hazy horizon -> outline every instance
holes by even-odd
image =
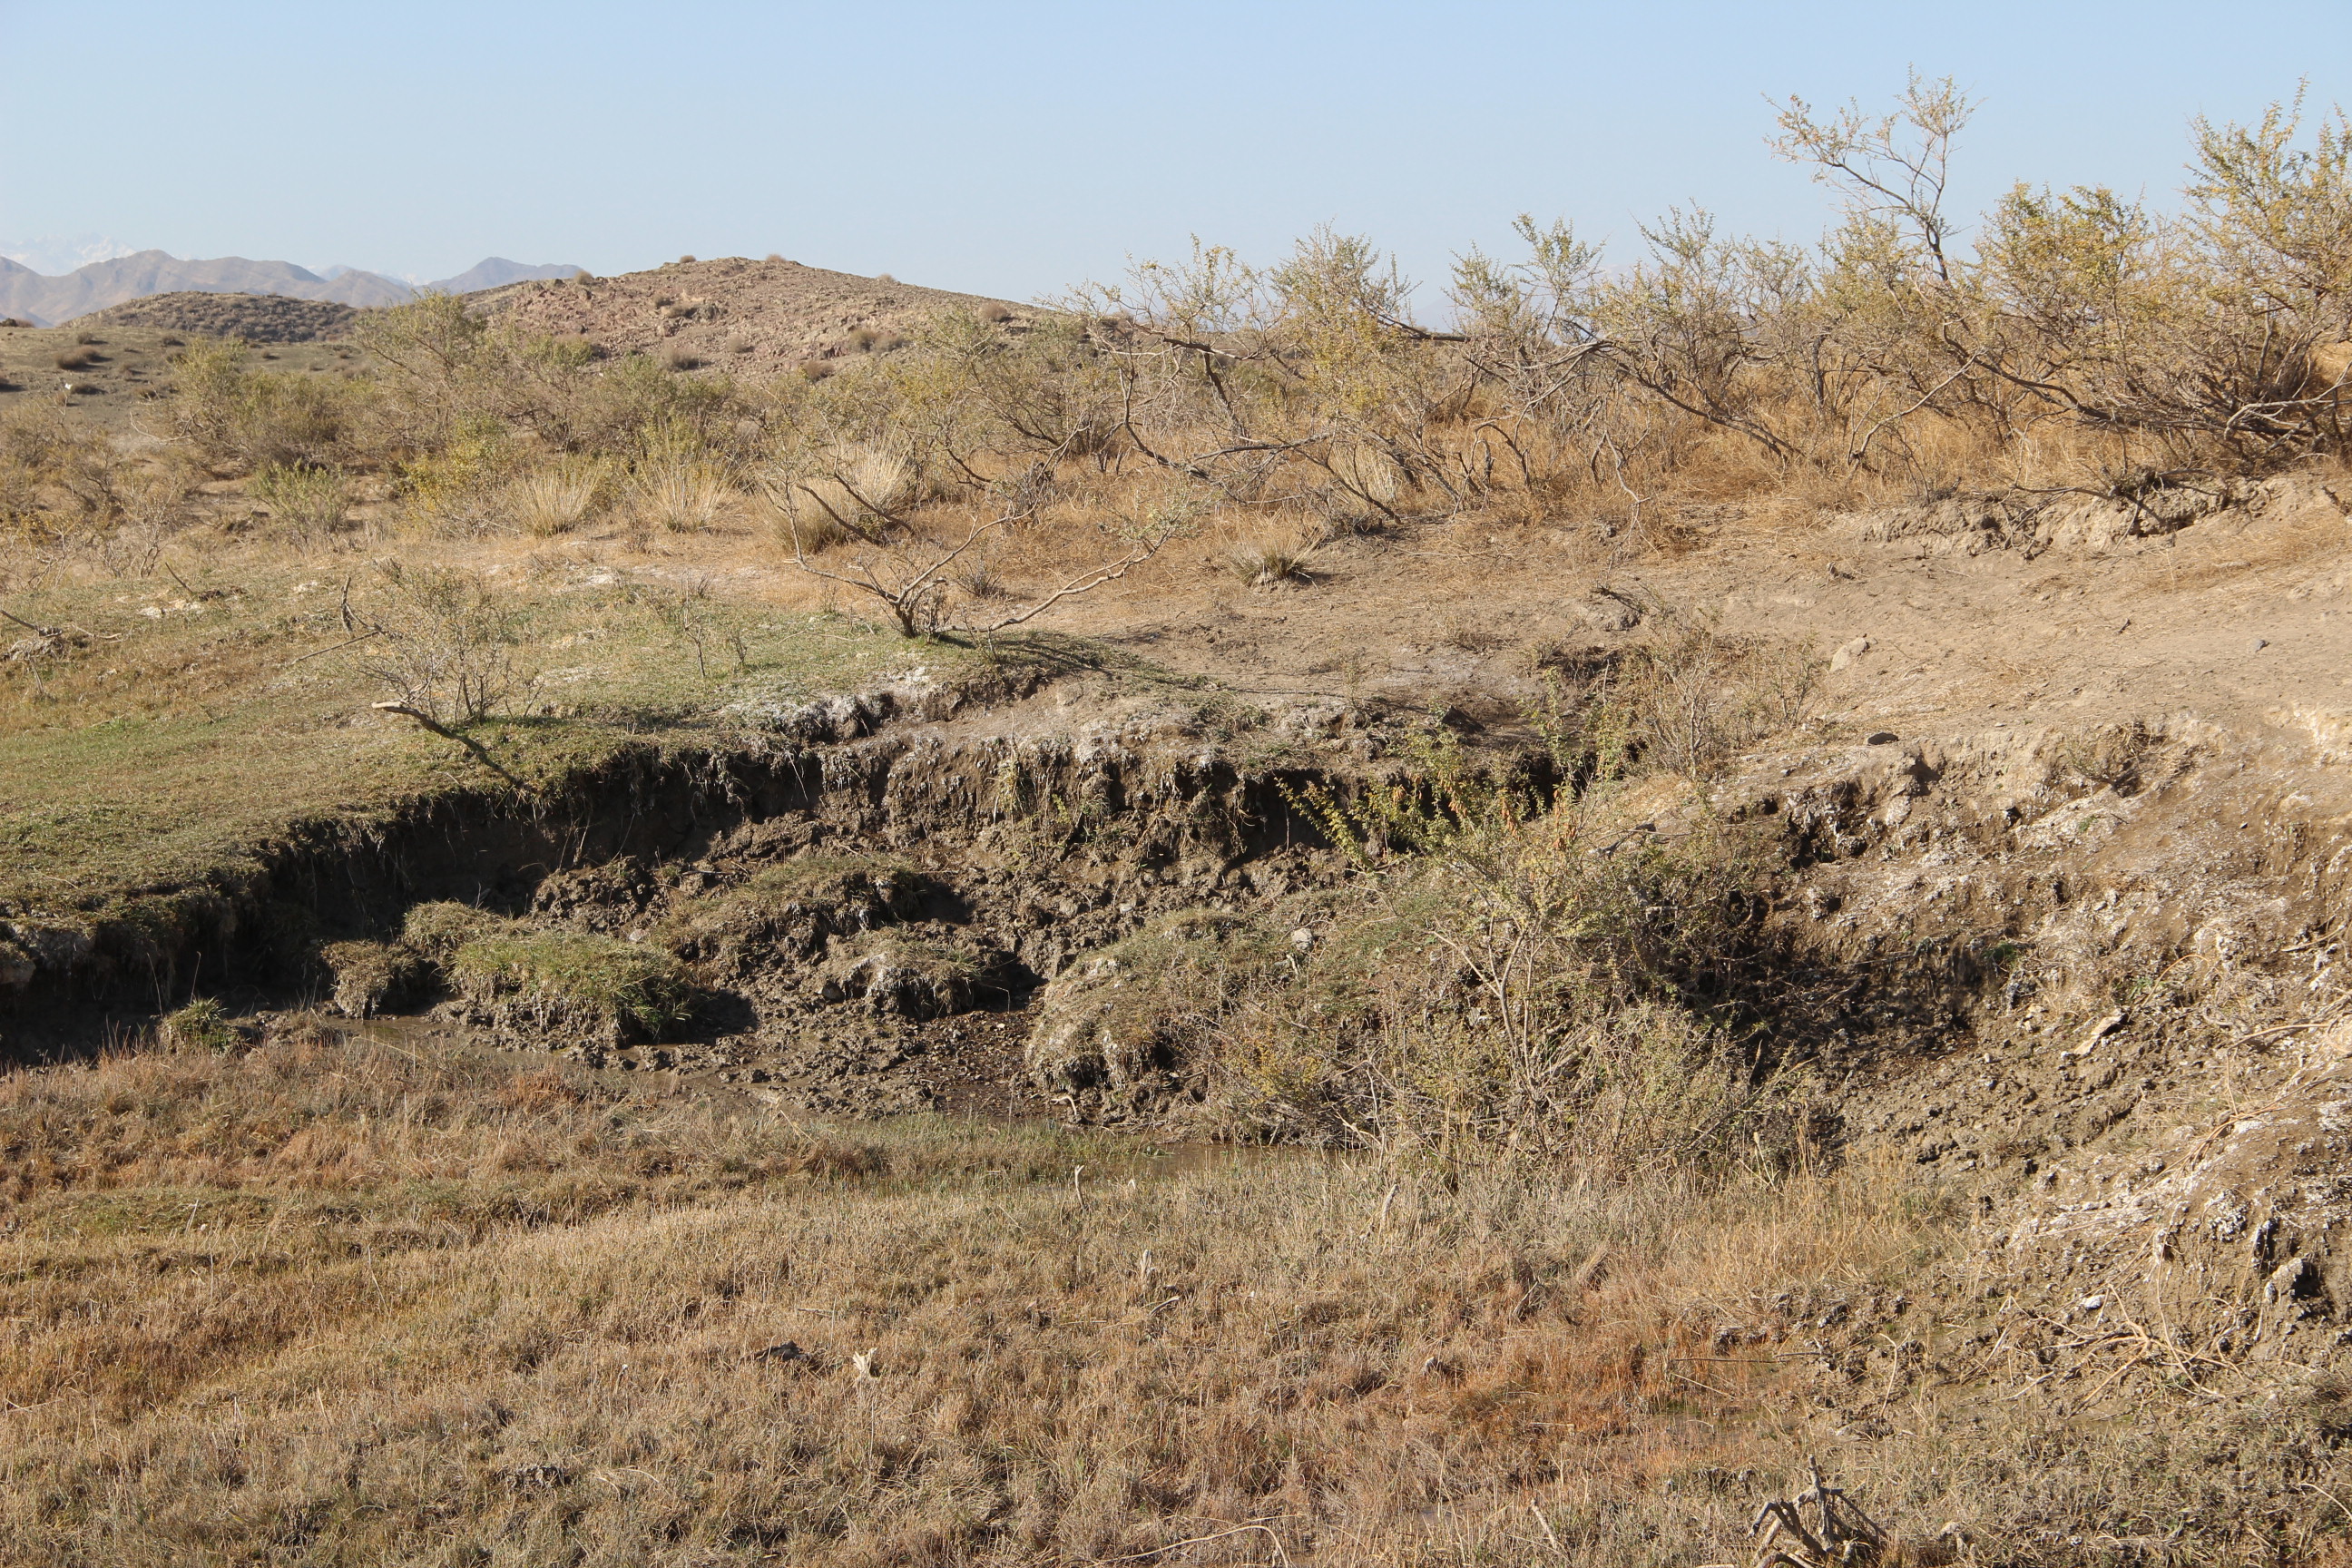
[[[70,237],[42,236],[21,240],[0,237],[0,256],[47,277],[63,277],[90,266],[160,249],[180,261],[198,262],[233,258],[284,264],[302,268],[327,281],[353,271],[369,273],[414,287],[458,277],[486,263],[501,260],[530,268],[578,264],[548,260],[531,260],[492,253],[478,257],[475,261],[437,278],[345,262],[311,263],[287,257],[251,255],[234,251],[213,257],[183,256],[160,247],[122,242],[109,236],[85,235]]]

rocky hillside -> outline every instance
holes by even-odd
[[[152,249],[86,266],[62,277],[47,277],[10,262],[0,261],[0,313],[44,324],[63,321],[128,300],[182,290],[268,294],[363,306],[391,305],[410,296],[406,286],[368,272],[350,271],[330,279],[289,263],[232,258],[186,261]]]

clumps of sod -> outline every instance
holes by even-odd
[[[334,981],[333,1003],[349,1016],[362,1016],[415,997],[437,976],[469,1020],[488,1028],[503,1044],[602,1049],[663,1039],[689,1016],[695,992],[686,970],[675,956],[661,948],[578,931],[540,929],[457,902],[431,902],[411,909],[397,942],[341,942],[321,950]]]
[[[863,998],[883,1011],[919,1020],[964,1013],[994,1001],[1008,1001],[1017,984],[1017,969],[1007,954],[912,938],[897,931],[885,931],[836,942],[822,970],[822,995],[827,1003]]]
[[[832,938],[855,935],[919,916],[937,885],[905,861],[881,857],[808,855],[765,868],[746,880],[688,902],[656,931],[656,939],[684,959],[703,965],[715,976],[743,980],[772,967],[780,960],[813,961],[824,955]]]
[[[347,1016],[362,1018],[422,999],[444,975],[457,950],[469,941],[499,932],[511,923],[496,914],[450,900],[418,904],[409,911],[400,936],[392,942],[353,941],[326,944],[320,952],[331,980],[330,1004]]]
[[[1213,1054],[1212,1040],[1228,1006],[1244,992],[1265,984],[1287,964],[1290,944],[1272,925],[1218,911],[1194,909],[1162,917],[1139,932],[1085,957],[1048,985],[1024,1058],[1034,1080],[1082,1112],[1115,1119],[1156,1109],[1179,1091]]]
[[[446,966],[462,946],[470,942],[511,929],[513,922],[492,912],[454,901],[434,901],[412,907],[404,920],[401,943],[437,966]]]
[[[660,1039],[690,1014],[694,988],[676,957],[656,948],[587,932],[516,929],[467,941],[457,949],[444,969],[448,981],[473,1016],[502,1038],[608,1048]]]
[[[355,941],[326,944],[320,953],[331,979],[330,1004],[347,1017],[366,1018],[400,1006],[415,998],[429,981],[433,966],[420,952],[404,943]]]
[[[221,1003],[215,998],[197,998],[163,1018],[159,1031],[164,1043],[173,1047],[226,1054],[235,1051],[246,1041]]]

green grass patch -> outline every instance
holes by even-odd
[[[459,946],[446,966],[451,984],[497,1024],[618,1044],[630,1040],[656,1041],[689,1016],[694,991],[684,969],[672,955],[659,949],[585,932],[552,931],[507,933],[477,938]]]
[[[392,698],[370,642],[350,647],[340,607],[346,572],[355,604],[369,593],[368,566],[291,571],[221,566],[175,578],[129,579],[11,596],[5,607],[38,624],[75,627],[87,637],[56,657],[0,663],[0,909],[54,916],[110,911],[123,900],[249,874],[265,847],[320,819],[363,826],[450,789],[551,791],[631,746],[726,747],[744,732],[723,710],[770,708],[875,684],[919,665],[950,680],[977,657],[948,645],[910,643],[835,616],[807,616],[717,596],[694,600],[691,637],[680,630],[677,588],[590,564],[488,578],[512,614],[514,666],[522,679],[507,707],[461,731],[478,752],[371,706]]]

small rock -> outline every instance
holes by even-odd
[[[549,1490],[568,1484],[573,1478],[573,1472],[565,1467],[543,1463],[517,1467],[503,1472],[503,1479],[509,1489],[518,1491]]]
[[[2253,640],[2250,652],[2259,652],[2265,648],[2269,646],[2267,639],[2258,637]]]
[[[1303,952],[1311,948],[1316,941],[1316,933],[1310,928],[1300,928],[1292,932],[1289,939],[1293,946]]]
[[[1895,743],[1900,738],[1895,732],[1889,731],[1879,731],[1873,732],[1866,737],[1866,743],[1874,746]]]
[[[2096,1312],[2104,1306],[2104,1298],[2098,1294],[2083,1297],[2077,1303],[2078,1310],[2086,1312]]]
[[[1831,662],[1832,671],[1843,671],[1869,651],[1873,646],[1869,637],[1864,636],[1854,638],[1837,648],[1833,654]]]
[[[1644,606],[1637,598],[1603,584],[1595,586],[1585,599],[1572,607],[1571,612],[1584,626],[1597,632],[1620,633],[1631,630],[1643,619]]]

